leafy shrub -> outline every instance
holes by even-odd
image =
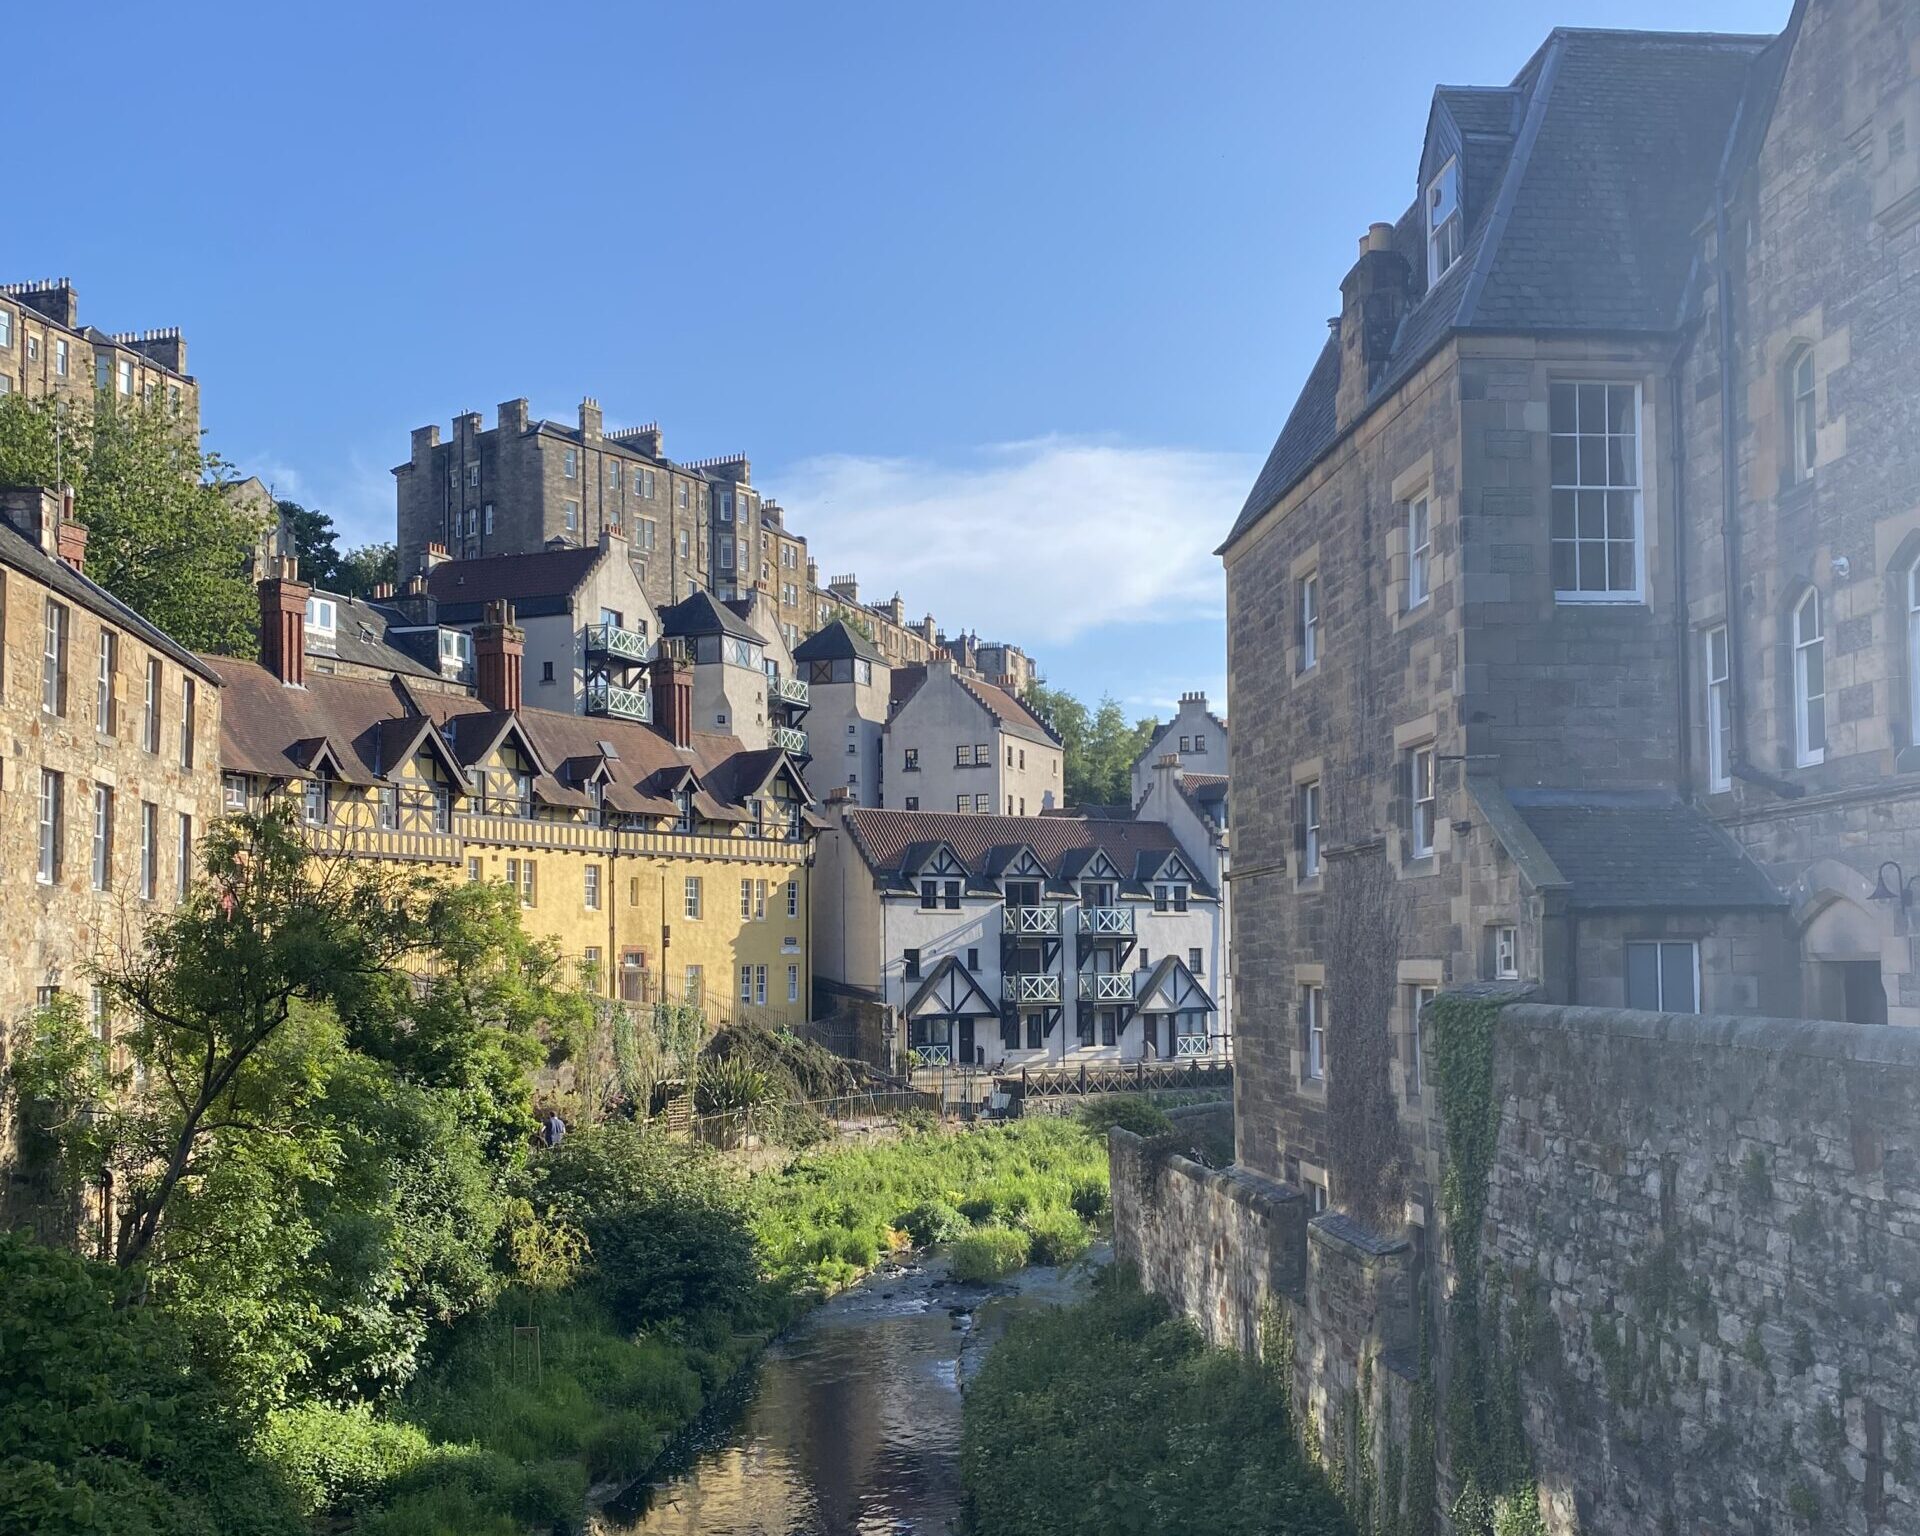
[[[376,1420],[367,1404],[344,1408],[314,1402],[271,1415],[261,1440],[261,1452],[279,1468],[307,1515],[349,1511],[382,1494],[393,1481],[432,1455],[432,1443],[414,1426]]]
[[[949,1271],[954,1279],[968,1283],[983,1283],[1000,1279],[1020,1269],[1027,1263],[1030,1243],[1027,1233],[1016,1228],[990,1224],[975,1230],[954,1242],[949,1251]]]
[[[538,1155],[530,1173],[532,1199],[551,1218],[586,1230],[594,1217],[631,1205],[699,1205],[743,1209],[745,1188],[739,1178],[717,1154],[699,1144],[672,1140],[663,1133],[627,1121],[576,1130],[554,1149]]]
[[[974,1225],[984,1224],[991,1221],[995,1213],[995,1198],[989,1191],[969,1196],[960,1202],[958,1209],[967,1222]]]
[[[1068,1204],[1075,1214],[1088,1226],[1095,1226],[1106,1218],[1110,1209],[1110,1195],[1107,1177],[1091,1176],[1075,1181],[1069,1193]]]
[[[936,1200],[921,1203],[901,1216],[897,1225],[906,1232],[916,1246],[924,1247],[951,1242],[966,1233],[970,1227],[968,1219],[957,1209],[944,1201]]]
[[[588,1226],[595,1282],[621,1327],[630,1331],[712,1307],[737,1316],[749,1311],[757,1291],[759,1264],[755,1243],[742,1213],[726,1207],[700,1204],[632,1203],[591,1219]]]
[[[743,1057],[702,1059],[696,1074],[694,1094],[696,1112],[703,1115],[719,1114],[754,1109],[776,1098],[774,1082],[768,1075]]]
[[[1112,1127],[1117,1126],[1144,1137],[1158,1136],[1173,1131],[1174,1123],[1166,1113],[1146,1099],[1133,1095],[1114,1095],[1095,1099],[1079,1111],[1078,1118],[1081,1124],[1104,1140]]]
[[[1114,1531],[1151,1531],[1173,1536],[1343,1536],[1350,1529],[1320,1474],[1303,1464],[1288,1426],[1286,1392],[1251,1361],[1205,1347],[1191,1324],[1170,1318],[1164,1305],[1111,1271],[1086,1305],[1031,1314],[1012,1323],[1005,1346],[992,1351],[965,1398],[961,1463],[976,1530],[999,1536],[1102,1536]]]
[[[1061,1265],[1069,1262],[1085,1251],[1090,1241],[1088,1230],[1081,1218],[1068,1209],[1053,1208],[1038,1213],[1028,1219],[1025,1226],[1030,1242],[1029,1262],[1044,1265]]]

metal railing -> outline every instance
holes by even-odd
[[[1135,931],[1135,913],[1132,907],[1115,907],[1081,906],[1078,910],[1078,931],[1084,936],[1132,936]]]
[[[771,745],[796,756],[808,756],[808,738],[806,732],[792,727],[784,726],[773,726],[770,732]]]
[[[769,694],[772,699],[802,708],[808,707],[810,699],[810,689],[807,681],[797,677],[781,676],[769,678]]]
[[[640,721],[650,721],[652,713],[651,696],[648,690],[623,687],[601,679],[589,680],[586,692],[586,713],[590,715],[615,717]]]
[[[1059,1004],[1062,1000],[1062,984],[1060,976],[1048,974],[1026,974],[1014,973],[1003,975],[1003,1001],[1014,1004]]]
[[[1133,972],[1111,973],[1080,973],[1077,978],[1077,996],[1080,1001],[1101,1002],[1129,1002],[1134,999],[1136,976]]]
[[[1014,935],[1044,937],[1058,936],[1060,932],[1060,908],[1056,905],[1024,906],[1007,905],[1003,907],[1003,932]]]
[[[641,664],[648,660],[649,642],[644,634],[607,622],[586,625],[585,632],[586,648],[589,654],[606,654]]]

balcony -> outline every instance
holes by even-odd
[[[1176,1035],[1175,1046],[1175,1055],[1180,1058],[1201,1058],[1210,1055],[1211,1039],[1207,1034],[1183,1034]]]
[[[1003,907],[1003,932],[1008,935],[1036,937],[1058,937],[1060,930],[1060,909],[1057,905],[1043,906],[1020,906],[1008,905]]]
[[[810,691],[808,682],[800,677],[769,677],[769,696],[771,701],[787,704],[801,710],[808,708]]]
[[[644,634],[607,622],[585,626],[586,648],[589,655],[605,655],[643,666],[648,660],[649,643]]]
[[[1077,975],[1077,998],[1082,1002],[1105,1003],[1128,1003],[1134,1001],[1136,976],[1133,972],[1111,973],[1088,972]]]
[[[1133,907],[1097,907],[1081,906],[1078,910],[1078,931],[1082,936],[1097,937],[1132,937],[1135,933],[1135,913]]]
[[[910,1054],[913,1064],[918,1067],[949,1066],[953,1065],[953,1053],[951,1045],[945,1041],[911,1047]]]
[[[1003,1001],[1015,1005],[1056,1005],[1062,1002],[1062,982],[1060,976],[1049,974],[1005,974],[1003,978]]]
[[[809,755],[807,734],[803,731],[789,726],[775,726],[770,729],[770,744],[796,757],[805,757]]]
[[[587,682],[585,711],[588,715],[612,717],[645,722],[651,719],[651,696],[648,690],[623,687],[602,679],[594,679]]]

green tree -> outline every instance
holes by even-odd
[[[1125,806],[1131,802],[1131,766],[1152,739],[1158,721],[1150,716],[1129,724],[1119,702],[1104,695],[1094,711],[1067,691],[1036,684],[1028,688],[1024,701],[1046,719],[1061,738],[1065,760],[1063,774],[1065,801],[1070,806],[1102,805]]]
[[[257,519],[222,491],[230,470],[163,404],[103,402],[96,408],[15,393],[0,398],[0,483],[72,486],[77,517],[90,529],[86,572],[109,591],[190,648],[248,655],[256,649],[256,606],[248,575],[250,557],[262,530]]]
[[[398,584],[397,547],[392,541],[371,543],[348,550],[338,561],[335,576],[339,589],[353,595],[367,596],[380,584]]]
[[[333,590],[339,590],[341,556],[337,542],[337,533],[331,517],[319,509],[306,507],[297,502],[283,498],[275,500],[275,508],[282,518],[292,543],[301,579],[315,586]]]
[[[851,629],[870,642],[874,640],[874,630],[871,617],[843,604],[836,604],[827,614],[824,623],[829,624],[837,620],[843,622]]]

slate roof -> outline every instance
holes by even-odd
[[[1059,746],[1062,740],[1050,725],[1024,703],[1002,688],[955,669],[952,675],[957,685],[970,695],[1001,725],[1017,736],[1045,744]],[[890,676],[890,716],[898,713],[926,682],[929,672],[927,663],[893,667]]]
[[[792,652],[795,662],[844,659],[863,659],[885,666],[885,658],[874,644],[842,619],[835,619],[801,642]]]
[[[1659,791],[1575,792],[1508,790],[1508,799],[1568,882],[1567,905],[1588,910],[1719,910],[1783,908],[1787,900],[1731,837],[1705,814]]]
[[[659,615],[663,635],[688,637],[723,634],[750,641],[763,647],[768,642],[755,628],[726,604],[716,601],[708,591],[702,589],[660,611]]]
[[[427,576],[428,593],[453,617],[452,610],[475,609],[490,601],[507,600],[528,615],[568,611],[568,600],[600,561],[603,552],[597,544],[592,546],[446,561],[436,566]]]
[[[1665,332],[1677,326],[1694,256],[1694,231],[1711,207],[1711,194],[1744,100],[1773,57],[1768,37],[1557,29],[1503,92],[1441,86],[1434,101],[1463,135],[1463,255],[1435,286],[1425,291],[1425,245],[1418,198],[1396,222],[1393,244],[1413,271],[1413,298],[1369,403],[1393,391],[1451,333],[1460,329],[1524,335],[1551,332]],[[1230,546],[1335,444],[1339,357],[1337,324],[1313,367],[1225,543]]]
[[[207,681],[218,683],[221,679],[198,657],[88,577],[42,551],[37,543],[0,519],[0,565],[10,566],[188,669]]]
[[[1051,883],[1071,878],[1096,851],[1104,851],[1118,869],[1125,893],[1138,897],[1145,892],[1135,875],[1142,853],[1154,855],[1153,868],[1168,854],[1182,852],[1168,825],[1160,822],[1114,821],[1058,816],[1015,817],[848,807],[844,821],[852,843],[870,869],[904,889],[911,888],[904,879],[941,845],[948,847],[967,870],[976,890],[991,891],[1017,848],[1029,848],[1046,869]],[[1191,889],[1195,899],[1208,899],[1214,894],[1197,876]]]
[[[363,599],[315,588],[313,594],[333,601],[336,606],[336,627],[330,643],[311,624],[305,628],[305,654],[311,658],[336,658],[345,663],[425,678],[439,678],[441,674],[387,635],[396,615],[387,609]]]

